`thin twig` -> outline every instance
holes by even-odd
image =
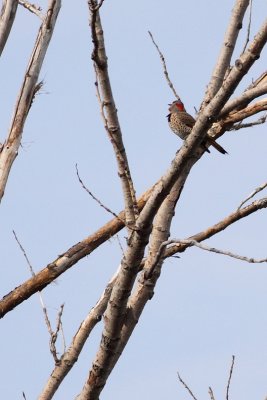
[[[14,230],[12,231],[16,241],[17,241],[18,244],[25,258],[30,270],[32,276],[34,277],[35,275],[33,268],[28,258],[26,253],[17,236]]]
[[[267,258],[261,259],[257,259],[249,257],[243,256],[229,252],[231,251],[222,250],[202,244],[194,240],[181,240],[181,241],[174,239],[174,243],[181,242],[179,243],[185,244],[189,244],[197,247],[203,250],[220,254],[224,255],[250,263],[262,263],[267,262]]]
[[[172,82],[171,81],[168,73],[165,59],[162,53],[154,39],[152,34],[149,30],[148,32],[151,38],[152,42],[156,48],[160,57],[163,67],[164,74],[169,86],[171,89],[174,95],[177,99],[181,99],[180,98],[177,93]]]
[[[22,393],[24,400],[28,400],[26,398],[25,392],[24,394],[24,390]]]
[[[58,313],[56,327],[55,331],[52,331],[51,329],[51,335],[50,333],[51,338],[50,340],[51,354],[52,352],[56,365],[59,361],[59,360],[57,356],[56,345],[56,343],[58,336],[59,331],[61,331],[63,339],[63,354],[64,354],[66,347],[65,339],[64,334],[62,322],[62,317],[64,308],[64,304],[62,304]]]
[[[258,193],[267,187],[267,182],[264,183],[255,189],[248,197],[243,200],[237,209],[237,210],[241,209],[244,204],[249,200],[252,198]]]
[[[124,251],[120,238],[118,234],[116,234],[116,238],[118,242],[120,248],[123,256],[124,256]]]
[[[102,203],[89,189],[85,186],[81,178],[80,177],[78,169],[77,163],[75,164],[76,172],[77,176],[79,181],[83,188],[97,203],[109,213],[113,215],[114,217],[119,219],[119,220],[125,224],[125,221],[122,219],[114,212],[109,208]]]
[[[31,3],[27,1],[22,0],[18,0],[19,4],[23,6],[25,8],[32,13],[36,15],[42,20],[44,19],[44,16],[41,11],[42,11],[41,7]]]
[[[209,393],[211,400],[215,400],[215,397],[213,391],[211,387],[209,387],[208,393]]]
[[[229,251],[222,250],[202,244],[192,239],[171,239],[164,242],[162,242],[156,255],[153,263],[145,274],[145,278],[148,279],[151,277],[158,263],[163,256],[164,251],[168,245],[173,244],[177,245],[178,244],[191,246],[195,246],[203,250],[220,254],[224,255],[250,263],[263,263],[267,262],[267,258],[261,259],[257,259],[236,254]]]
[[[44,316],[45,321],[50,337],[50,346],[49,344],[50,351],[54,359],[56,365],[59,361],[59,360],[57,356],[57,352],[55,344],[58,336],[58,332],[61,327],[62,334],[63,336],[64,337],[61,319],[63,311],[64,305],[61,305],[61,308],[58,314],[57,322],[57,326],[55,332],[53,331],[50,320],[49,319],[47,309],[44,302],[41,292],[42,291],[38,291],[39,295],[39,298]],[[14,236],[25,258],[30,270],[32,276],[35,277],[35,273],[27,255],[26,252],[18,238],[14,230],[13,231]],[[63,343],[66,342],[64,338]]]
[[[233,370],[235,360],[235,356],[233,354],[232,359],[229,375],[226,391],[226,400],[229,400],[229,392],[230,386]]]
[[[247,34],[246,39],[243,50],[242,50],[241,54],[243,54],[245,51],[250,39],[251,22],[252,16],[252,6],[253,0],[250,0],[249,13],[249,18],[247,30]]]
[[[185,388],[189,393],[194,400],[198,400],[197,399],[194,395],[191,390],[188,386],[183,380],[180,375],[179,372],[177,372],[178,378],[180,382]]]
[[[248,128],[258,125],[264,124],[266,122],[267,118],[267,113],[261,117],[257,120],[249,123],[242,123],[242,121],[237,124],[235,124],[227,130],[231,131],[237,131],[241,129]]]

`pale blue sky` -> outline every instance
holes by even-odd
[[[104,130],[95,93],[87,1],[63,2],[56,29],[40,76],[46,81],[42,93],[36,97],[24,130],[22,147],[12,169],[1,208],[1,297],[29,277],[30,272],[11,232],[14,228],[26,251],[37,272],[75,243],[92,233],[112,218],[90,198],[78,183],[75,170],[76,162],[83,181],[101,201],[117,213],[123,208],[123,202],[112,149]],[[231,390],[231,398],[262,399],[267,395],[267,312],[267,266],[250,264],[190,248],[180,259],[171,259],[166,262],[153,299],[149,303],[124,353],[101,396],[103,400],[168,399],[190,399],[176,379],[178,370],[199,399],[208,398],[208,386],[212,386],[216,398],[225,398],[225,390],[232,354],[237,355]],[[233,1],[163,1],[156,0],[138,1],[106,0],[101,10],[110,70],[110,76],[129,160],[138,196],[164,173],[182,142],[170,132],[165,116],[173,96],[164,79],[160,61],[147,33],[150,29],[166,58],[171,79],[190,113],[199,106],[221,45]],[[219,141],[230,153],[226,157],[212,150],[193,169],[181,197],[172,226],[172,237],[184,238],[212,225],[233,211],[252,190],[266,180],[265,164],[267,140],[266,125],[249,130],[227,133]],[[37,294],[4,317],[1,323],[1,349],[2,371],[0,399],[21,399],[24,390],[28,400],[36,399],[52,370],[53,362],[48,346],[48,337]],[[117,240],[113,238],[49,286],[43,293],[52,322],[61,303],[66,303],[63,320],[67,344],[69,344],[81,321],[96,301],[120,262],[121,252]],[[2,97],[0,112],[0,142],[5,138],[18,92],[38,27],[37,18],[20,7],[13,31],[0,63],[0,90]],[[266,211],[262,210],[207,241],[211,245],[252,257],[266,258]],[[57,400],[73,399],[81,390],[99,342],[102,323],[100,323],[77,363],[53,398]],[[254,5],[252,20],[252,34],[256,31],[266,16],[266,1],[258,0]],[[244,87],[266,69],[266,49],[257,64],[245,79]],[[119,236],[124,245],[124,232]],[[243,38],[239,44],[239,51],[243,46]]]

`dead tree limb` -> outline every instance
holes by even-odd
[[[7,40],[9,36],[15,18],[18,5],[18,0],[3,0],[0,18],[0,56],[1,56]]]
[[[17,101],[9,132],[7,139],[3,145],[0,155],[0,202],[3,197],[9,174],[14,161],[17,155],[21,141],[24,125],[31,106],[33,98],[36,93],[37,82],[39,75],[54,29],[61,4],[61,0],[50,0],[45,18],[39,30],[33,51],[25,74],[24,79]]]

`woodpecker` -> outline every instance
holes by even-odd
[[[177,135],[183,140],[185,140],[191,132],[193,127],[195,123],[195,119],[191,115],[187,113],[183,103],[179,100],[175,100],[173,103],[169,104],[169,109],[170,113],[167,116],[170,128]],[[228,154],[226,150],[217,143],[212,137],[209,136],[204,139],[204,145],[211,145],[218,151],[223,154]],[[209,152],[208,147],[206,150]]]

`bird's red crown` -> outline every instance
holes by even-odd
[[[180,101],[179,100],[175,102],[175,104],[179,111],[185,111],[184,104]]]

